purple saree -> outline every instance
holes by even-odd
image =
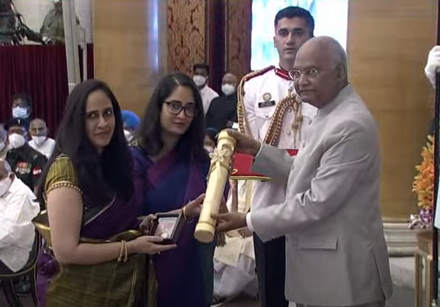
[[[197,220],[185,225],[180,234],[176,249],[152,256],[155,271],[157,284],[157,307],[174,307],[178,306],[209,307],[212,297],[213,279],[213,256],[215,244],[202,244],[195,240],[194,232]],[[209,167],[209,160],[207,156],[205,161],[193,162],[184,150],[176,150],[155,163],[146,156],[140,148],[133,146],[133,153],[135,161],[135,180],[136,190],[144,190],[144,215],[170,211],[182,208],[187,203],[206,191],[206,178]]]
[[[133,306],[132,302],[140,298],[133,298],[132,292],[138,292],[138,286],[124,285],[124,290],[112,297],[108,291],[115,291],[108,276],[114,276],[121,284],[126,276],[133,276],[133,269],[139,270],[146,257],[142,255],[132,255],[135,259],[131,264],[129,260],[126,264],[117,267],[116,261],[94,266],[62,266],[62,270],[51,252],[46,248],[41,248],[37,266],[37,295],[40,307],[51,306],[85,306],[84,303],[89,306]],[[104,208],[85,209],[83,219],[84,223],[81,230],[81,238],[104,241],[109,240],[116,235],[131,230],[138,229],[137,217],[141,215],[142,203],[138,201],[136,196],[131,201],[127,202],[117,199]],[[81,274],[77,278],[86,285],[76,286],[75,282],[64,283],[60,280],[60,276],[69,270]],[[61,170],[62,175],[49,172],[56,179],[52,182],[55,186],[57,182],[70,182],[77,185],[75,178],[65,178],[66,172]],[[51,167],[58,166],[60,170],[72,167],[70,161],[61,161],[57,159]],[[68,298],[67,293],[75,293],[78,298]],[[115,271],[109,270],[108,265],[116,267]],[[58,292],[66,292],[66,297],[62,297]],[[55,293],[58,301],[49,297]],[[122,275],[116,276],[116,269]],[[51,180],[48,175],[46,182]],[[140,273],[145,274],[143,269]],[[127,288],[129,291],[124,292]]]

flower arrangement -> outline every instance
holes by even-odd
[[[422,162],[417,166],[416,165],[417,174],[414,179],[412,191],[417,194],[418,215],[411,215],[410,228],[427,228],[431,226],[432,222],[434,187],[434,136],[430,135],[426,144],[423,149],[421,154],[422,158]]]

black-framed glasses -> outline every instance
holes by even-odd
[[[177,101],[166,101],[164,102],[167,106],[168,112],[173,115],[178,115],[183,111],[185,116],[189,118],[194,118],[197,114],[197,110],[195,105],[193,104],[188,104],[182,107],[182,103]]]

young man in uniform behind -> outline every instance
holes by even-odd
[[[298,149],[300,144],[303,140],[304,130],[316,113],[316,108],[306,103],[302,103],[299,97],[295,92],[289,72],[293,67],[297,51],[309,38],[313,37],[314,21],[310,13],[306,10],[299,7],[290,6],[281,10],[276,14],[274,22],[275,29],[274,44],[279,54],[279,67],[272,66],[246,75],[242,80],[238,90],[238,115],[240,131],[259,141],[285,149]],[[260,307],[288,307],[288,302],[284,296],[285,278],[285,237],[278,238],[266,243],[262,242],[254,232],[254,242],[258,280]],[[285,197],[285,186],[272,182],[255,181],[253,190],[251,210],[284,201]]]

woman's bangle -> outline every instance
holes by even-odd
[[[121,242],[121,245],[119,253],[119,257],[117,259],[118,262],[121,262],[125,252],[125,246],[124,248],[125,242],[123,239]]]

